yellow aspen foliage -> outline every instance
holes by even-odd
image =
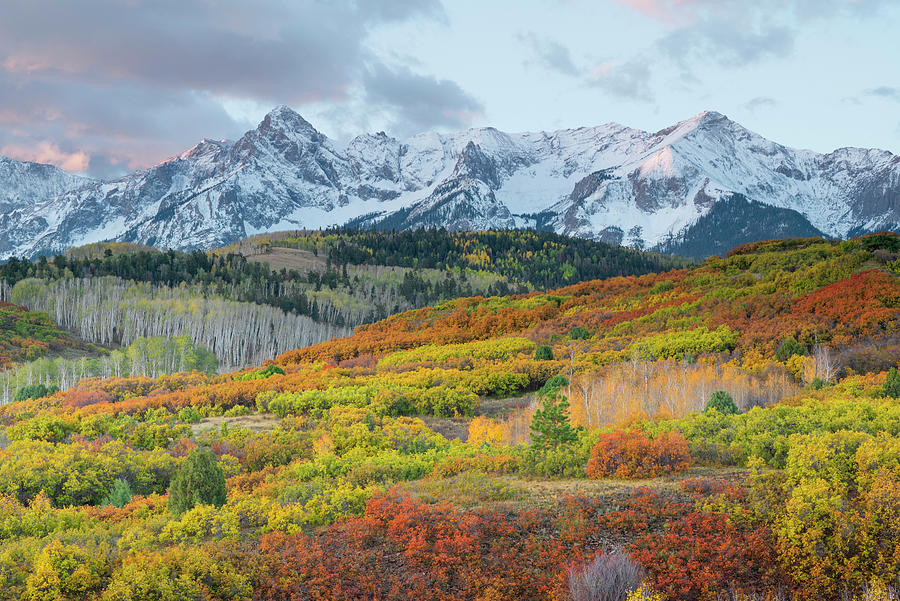
[[[817,372],[816,365],[816,358],[804,355],[794,355],[785,362],[786,367],[789,373],[796,379],[801,382],[808,383],[812,381],[816,376]]]
[[[493,446],[498,446],[506,442],[507,436],[504,427],[493,419],[483,416],[476,416],[469,425],[468,436],[468,442],[475,445],[478,445],[486,443]]]
[[[613,424],[621,424],[652,418],[680,417],[692,411],[703,409],[714,391],[723,390],[733,397],[739,408],[744,409],[796,394],[800,389],[791,376],[781,367],[774,364],[759,373],[750,373],[731,364],[719,365],[704,362],[694,363],[670,360],[658,361],[634,361],[612,365],[600,369],[576,374],[571,385],[564,390],[571,404],[570,412],[573,423],[589,428],[595,428]]]
[[[854,601],[895,601],[898,597],[898,593],[896,589],[887,586],[877,580],[873,580],[866,588],[864,592],[858,596],[854,597]]]
[[[319,455],[325,454],[331,452],[334,446],[334,442],[333,439],[329,433],[325,433],[317,439],[313,444],[313,449],[316,454]]]

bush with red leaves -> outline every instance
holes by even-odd
[[[672,522],[663,531],[644,534],[635,541],[633,555],[650,573],[652,586],[671,601],[713,600],[724,591],[748,594],[769,592],[778,589],[783,582],[779,569],[772,535],[768,528],[741,528],[731,524],[725,516],[717,514],[691,512]]]
[[[642,433],[617,431],[602,435],[597,443],[591,450],[586,473],[589,478],[615,477],[620,478],[647,478],[669,473],[685,472],[691,464],[688,442],[680,432],[662,433],[652,440]]]

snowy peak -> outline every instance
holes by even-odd
[[[846,236],[874,230],[900,228],[900,158],[886,151],[846,148],[825,155],[785,147],[753,133],[719,112],[706,111],[654,133],[614,124],[546,132],[506,133],[487,126],[448,134],[428,132],[400,140],[381,132],[357,136],[345,144],[334,143],[290,107],[278,106],[236,142],[209,139],[156,166],[107,183],[67,174],[53,167],[0,159],[0,256],[43,254],[98,240],[125,240],[181,249],[213,248],[262,231],[323,227],[348,223],[403,228],[439,226],[454,230],[521,227],[549,227],[558,232],[634,246],[689,253],[718,252],[727,245],[767,237],[818,232],[831,236]]]
[[[456,177],[475,179],[487,184],[489,188],[495,189],[500,187],[500,179],[496,163],[482,151],[480,147],[470,140],[461,153],[454,169],[453,176]]]
[[[54,166],[39,163],[18,161],[0,156],[0,212],[5,213],[20,207],[28,207],[61,194],[93,183],[93,179],[68,173]]]
[[[307,121],[295,111],[285,106],[279,106],[269,112],[255,129],[248,132],[235,144],[234,153],[237,160],[248,159],[251,155],[270,154],[292,163],[301,162],[303,155],[314,153],[321,147],[330,147],[330,142]]]
[[[321,134],[307,121],[298,113],[289,107],[284,105],[280,105],[268,113],[263,119],[257,127],[257,131],[263,135],[284,134],[300,134],[312,139],[318,138]]]

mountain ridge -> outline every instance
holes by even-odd
[[[0,224],[0,256],[37,256],[96,241],[117,240],[189,250],[214,248],[260,232],[347,224],[401,228],[442,227],[455,231],[544,226],[559,233],[658,250],[668,241],[683,237],[719,203],[739,197],[761,204],[754,212],[774,210],[764,222],[777,222],[778,210],[794,211],[790,229],[776,228],[778,235],[805,235],[815,230],[833,238],[873,231],[897,229],[900,224],[900,157],[882,150],[845,147],[826,154],[790,148],[766,139],[715,111],[705,111],[654,133],[614,123],[548,132],[505,133],[489,126],[446,134],[427,132],[401,140],[381,132],[359,135],[343,144],[331,140],[291,108],[281,105],[269,112],[258,126],[234,141],[208,139],[152,167],[107,182],[68,174],[53,167],[28,170],[12,159],[0,159],[0,195],[5,213]],[[708,249],[692,246],[702,256],[721,246],[714,240]],[[754,231],[750,237],[767,235],[765,231]]]

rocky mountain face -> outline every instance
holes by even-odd
[[[697,256],[719,253],[736,243],[773,237],[817,234],[840,237],[900,227],[900,158],[886,151],[846,148],[826,154],[788,148],[762,138],[716,112],[706,112],[658,132],[646,132],[614,124],[552,132],[508,134],[489,127],[450,134],[424,133],[402,141],[382,133],[362,135],[343,145],[330,140],[290,108],[278,107],[238,141],[206,141],[152,168],[107,182],[67,174],[53,167],[0,159],[0,257],[47,254],[99,240],[121,240],[187,250],[217,247],[258,232],[348,224],[400,228],[439,226],[454,230],[524,227],[548,227],[560,233]]]

